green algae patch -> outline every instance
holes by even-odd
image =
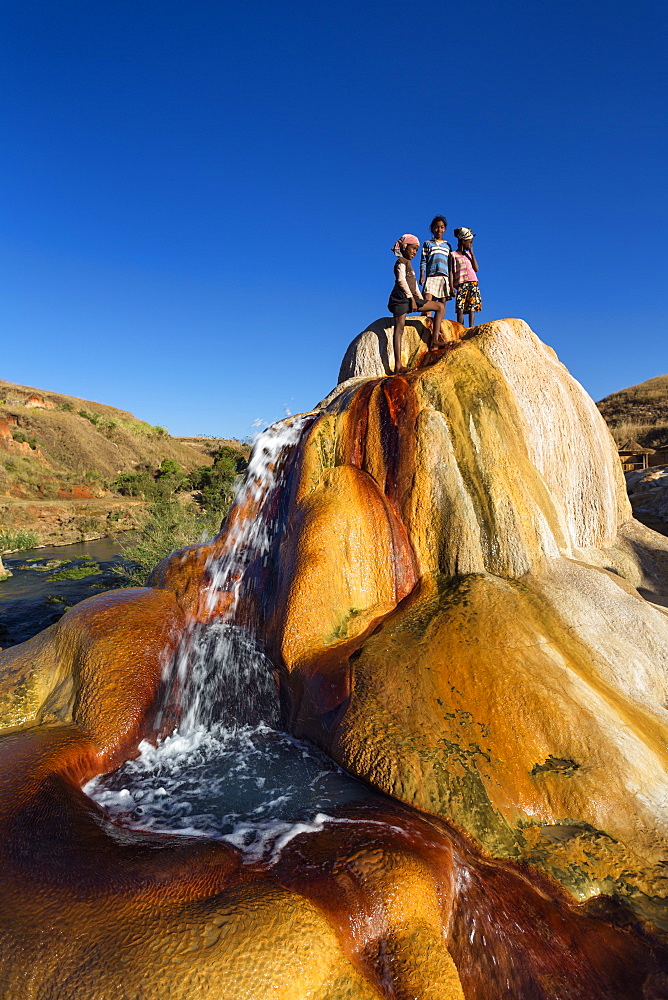
[[[63,569],[52,574],[49,579],[53,581],[62,580],[79,580],[91,576],[101,574],[102,570],[98,562],[90,562],[67,569]]]

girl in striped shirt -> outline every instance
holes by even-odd
[[[425,299],[435,299],[446,303],[451,297],[449,256],[452,249],[450,243],[443,238],[447,227],[447,221],[444,216],[438,215],[431,221],[430,228],[433,239],[423,242],[420,265],[420,281]]]

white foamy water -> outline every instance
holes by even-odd
[[[220,590],[233,595],[224,615],[211,625],[192,624],[164,674],[165,694],[155,719],[156,734],[167,720],[176,727],[165,739],[141,742],[138,756],[112,773],[95,778],[83,788],[114,823],[132,829],[227,840],[251,860],[274,859],[296,835],[320,831],[327,822],[339,822],[334,813],[344,805],[378,797],[314,747],[276,730],[279,716],[278,691],[272,663],[255,635],[244,600],[249,588],[260,587],[286,512],[281,492],[296,448],[309,417],[301,416],[273,425],[258,438],[228,521],[223,551],[210,566],[209,605],[215,607]]]
[[[238,487],[228,518],[222,547],[207,565],[207,603],[210,609],[217,605],[222,591],[232,597],[214,624],[204,626],[193,622],[187,629],[174,656],[165,666],[163,674],[164,693],[155,718],[156,733],[168,725],[176,725],[181,733],[218,723],[239,724],[276,723],[278,718],[278,696],[273,668],[260,643],[255,637],[251,611],[261,597],[263,579],[285,511],[280,498],[296,447],[310,416],[289,417],[269,427],[257,439],[243,480]],[[243,601],[252,590],[254,599]]]
[[[167,684],[165,697],[156,717],[156,730],[160,729],[166,711],[169,719],[177,716],[179,733],[184,734],[226,721],[231,726],[264,723],[275,726],[278,722],[279,710],[278,692],[272,664],[260,643],[245,629],[224,621],[211,624],[191,626],[165,672]]]
[[[327,822],[336,822],[336,812],[347,803],[370,801],[378,797],[315,748],[261,723],[257,726],[194,728],[186,734],[174,733],[155,746],[145,740],[139,746],[139,756],[109,775],[98,776],[83,788],[115,824],[138,830],[222,839],[236,847],[250,860],[273,860],[296,835],[321,830]]]
[[[258,560],[267,559],[277,528],[276,511],[271,508],[287,465],[306,425],[313,417],[306,415],[298,415],[273,424],[260,435],[250,456],[247,472],[235,496],[234,507],[230,516],[225,548],[222,554],[216,557],[210,566],[211,580],[208,590],[208,604],[210,609],[215,607],[219,590],[230,593],[234,596],[224,619],[228,621],[235,621],[246,568]]]

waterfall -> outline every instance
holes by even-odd
[[[259,561],[266,562],[278,530],[280,518],[276,502],[304,427],[313,418],[307,415],[298,415],[273,424],[259,436],[251,454],[246,474],[238,489],[228,520],[228,528],[223,552],[214,558],[209,568],[210,578],[207,601],[210,610],[215,604],[218,593],[223,590],[233,596],[224,617],[225,621],[235,621],[249,568]]]
[[[271,570],[287,512],[290,473],[302,432],[311,418],[300,416],[272,425],[258,439],[207,571],[206,598],[209,608],[226,607],[211,624],[191,623],[163,673],[163,693],[154,725],[156,741],[142,740],[136,756],[111,773],[93,778],[83,789],[116,825],[138,830],[225,839],[250,861],[274,862],[291,839],[303,833],[320,831],[347,804],[359,806],[377,797],[315,748],[279,730],[278,692],[274,669],[256,633],[263,586]]]
[[[276,725],[278,721],[278,694],[272,665],[255,633],[256,625],[251,606],[266,574],[282,524],[283,508],[280,500],[304,426],[313,418],[301,415],[274,423],[258,437],[226,522],[223,543],[208,563],[206,601],[209,611],[217,605],[221,592],[230,596],[225,610],[213,624],[192,623],[186,631],[173,658],[164,668],[164,692],[156,719],[156,730],[165,729],[165,721],[175,722],[181,735],[220,724],[228,726],[267,724]]]

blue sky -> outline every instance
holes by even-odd
[[[668,18],[665,0],[468,2],[233,2],[213,0],[3,0],[0,10],[0,184],[0,377],[117,405],[176,434],[251,435],[254,423],[310,408],[332,388],[346,344],[371,321],[384,314],[392,279],[391,243],[406,230],[426,238],[433,214],[475,231],[485,320],[520,315],[550,344],[594,397],[668,371],[666,268],[666,91],[664,42]]]

